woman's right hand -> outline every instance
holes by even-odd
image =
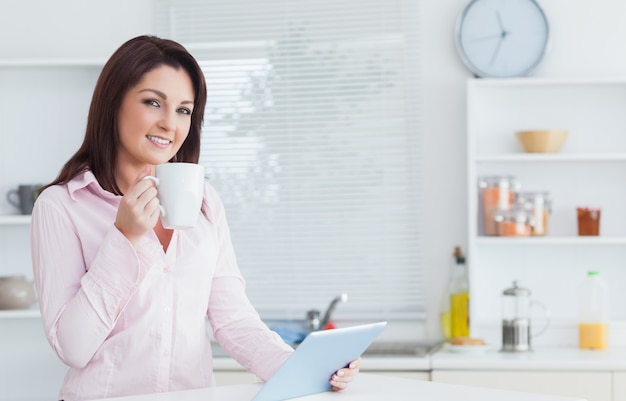
[[[149,230],[154,228],[159,218],[160,214],[159,202],[155,185],[151,180],[142,179],[151,172],[147,167],[135,180],[122,198],[118,209],[116,219],[114,224],[128,239],[135,247],[141,237]]]

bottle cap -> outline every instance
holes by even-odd
[[[455,259],[457,264],[464,264],[465,262],[465,257],[462,252],[460,246],[455,246],[453,254],[453,256]]]

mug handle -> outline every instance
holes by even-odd
[[[157,177],[148,175],[148,176],[143,177],[142,179],[146,179],[152,181],[157,187],[160,185],[160,181]],[[166,214],[165,210],[163,206],[159,204],[160,212],[160,213],[163,218]]]
[[[547,329],[550,324],[550,316],[551,318],[550,312],[546,306],[542,303],[538,301],[534,300],[530,301],[530,306],[536,305],[543,309],[545,318],[545,323],[541,330],[538,331],[540,332],[535,333],[531,333],[531,337],[535,337],[540,335],[544,333]]]
[[[18,199],[19,197],[19,193],[17,189],[12,189],[7,192],[6,198],[8,202],[12,205],[17,208],[21,208],[20,207],[19,199],[17,200],[14,199],[14,196],[18,196]]]

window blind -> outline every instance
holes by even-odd
[[[418,8],[415,0],[274,0],[254,1],[232,0],[158,0],[154,14],[157,33],[182,43],[199,61],[207,78],[208,92],[200,161],[224,202],[240,269],[246,279],[248,296],[264,319],[303,318],[308,309],[325,309],[333,297],[347,292],[349,301],[338,306],[334,317],[346,319],[415,319],[424,318],[423,235],[420,224],[423,214],[419,83]]]

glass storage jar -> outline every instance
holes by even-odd
[[[520,192],[516,194],[516,199],[515,204],[524,207],[531,213],[534,220],[534,225],[531,226],[531,236],[543,236],[547,235],[549,214],[551,214],[552,204],[549,192],[541,191],[529,191],[527,192]]]
[[[484,176],[479,178],[478,187],[479,185],[479,234],[493,236],[498,235],[497,227],[494,218],[495,212],[499,210],[508,210],[513,206],[515,197],[515,192],[519,190],[519,185],[514,176]]]
[[[578,236],[599,236],[600,226],[601,208],[597,207],[578,207],[577,210]]]
[[[495,212],[493,219],[497,229],[497,235],[502,236],[530,236],[534,222],[534,218],[532,212],[521,206],[517,205],[507,210],[499,210]]]

